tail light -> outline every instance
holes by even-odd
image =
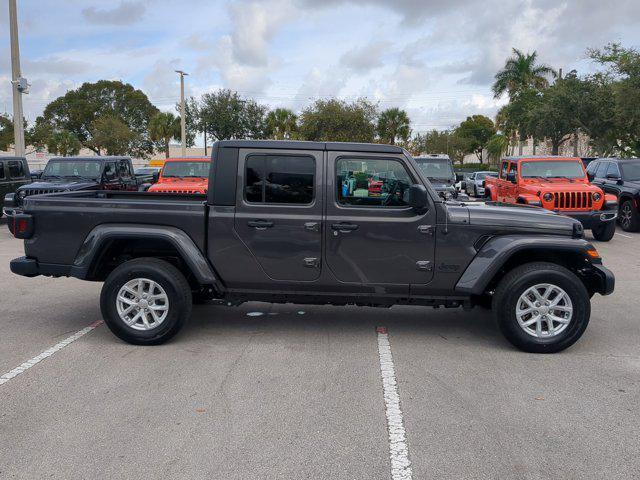
[[[32,237],[34,228],[34,220],[32,216],[27,214],[17,213],[8,217],[8,226],[10,231],[15,238],[22,239],[27,239]]]

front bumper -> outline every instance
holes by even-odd
[[[594,264],[593,267],[595,271],[595,275],[598,281],[596,286],[597,288],[597,292],[603,295],[608,295],[614,292],[615,284],[615,278],[612,272],[607,268],[602,265]]]
[[[556,210],[557,213],[573,218],[581,222],[585,230],[586,229],[591,229],[608,222],[615,221],[617,217],[617,210],[590,211],[582,212]]]

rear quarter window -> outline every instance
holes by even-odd
[[[25,175],[25,171],[23,163],[20,161],[7,161],[8,166],[9,174],[12,179],[22,179]]]

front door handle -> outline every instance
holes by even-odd
[[[274,222],[270,221],[262,220],[253,220],[246,222],[248,226],[256,229],[257,230],[266,230],[267,228],[271,228],[274,226]]]
[[[331,225],[331,229],[345,233],[351,231],[358,230],[359,226],[355,224],[343,223],[335,223]]]

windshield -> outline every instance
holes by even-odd
[[[45,168],[42,176],[45,178],[50,177],[78,177],[96,179],[100,177],[102,162],[93,160],[71,160],[57,161],[49,161]]]
[[[632,161],[628,161],[620,162],[619,164],[622,170],[623,178],[629,181],[636,181],[640,180],[640,160],[636,160]]]
[[[533,161],[531,162],[521,162],[520,175],[523,178],[571,178],[569,179],[582,178],[585,176],[581,161]]]
[[[192,162],[166,162],[163,171],[162,176],[165,177],[196,178],[207,178],[209,174],[210,161],[194,161]]]
[[[444,159],[420,158],[414,159],[425,176],[430,179],[451,179],[454,175],[453,169],[451,165],[450,160]]]
[[[151,167],[149,168],[142,168],[136,169],[134,173],[137,175],[144,174],[150,174],[155,172],[159,170],[159,169],[155,167]]]

